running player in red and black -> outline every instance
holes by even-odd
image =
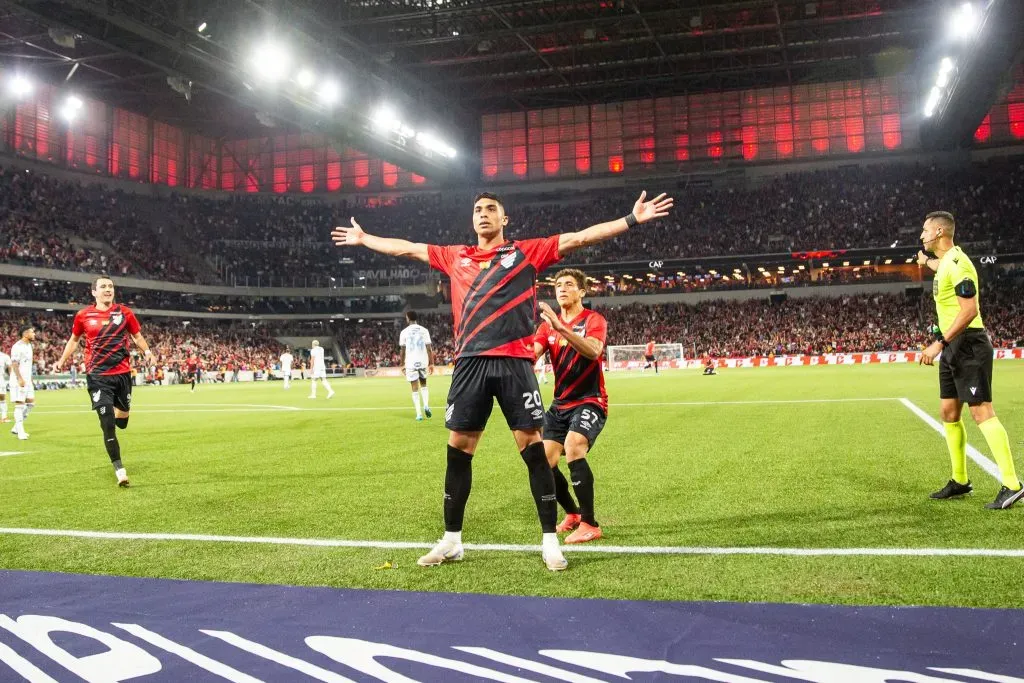
[[[419,260],[450,276],[457,351],[455,367],[446,409],[446,427],[450,430],[444,491],[445,535],[433,549],[418,561],[423,567],[464,558],[461,531],[472,479],[471,463],[496,398],[529,472],[530,485],[542,526],[542,557],[549,570],[561,570],[567,566],[555,532],[557,516],[553,474],[547,461],[541,435],[544,411],[537,381],[532,369],[537,275],[574,250],[616,237],[635,225],[667,216],[673,202],[663,194],[647,202],[644,192],[626,217],[574,232],[538,239],[507,241],[503,232],[509,221],[499,197],[486,192],[474,199],[473,222],[477,246],[438,246],[367,235],[353,218],[351,227],[337,227],[331,237],[338,246],[363,246],[381,253]]]
[[[570,545],[602,538],[602,531],[594,515],[594,478],[586,457],[606,423],[608,404],[601,359],[607,338],[607,321],[601,314],[582,307],[587,275],[576,269],[563,269],[555,275],[555,294],[560,310],[557,314],[544,301],[539,304],[544,321],[537,330],[534,341],[534,351],[537,359],[547,352],[551,357],[555,378],[554,399],[544,417],[543,441],[548,461],[555,479],[557,501],[567,513],[565,519],[555,528],[557,532],[573,531],[564,541]],[[578,507],[569,491],[569,485],[558,466],[564,451],[573,487],[579,501]]]
[[[656,374],[658,374],[658,365],[655,353],[655,342],[652,338],[645,346],[645,359],[646,363],[642,368],[641,372],[653,366]]]
[[[140,324],[132,311],[125,306],[114,302],[115,290],[113,281],[106,277],[98,277],[91,288],[96,303],[79,311],[74,318],[72,333],[56,366],[58,372],[76,350],[81,339],[85,338],[86,385],[91,399],[92,408],[98,415],[107,452],[115,471],[119,486],[127,487],[129,482],[121,457],[115,428],[125,429],[128,424],[132,390],[131,371],[129,360],[130,338],[149,360],[153,357],[148,344],[140,332]]]

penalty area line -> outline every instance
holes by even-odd
[[[966,454],[979,466],[987,473],[998,481],[1001,481],[1001,475],[997,464],[968,443],[966,446]],[[899,401],[908,409],[945,439],[945,429],[939,422],[907,398],[900,398]]]
[[[849,548],[741,547],[572,545],[562,546],[563,552],[601,554],[636,555],[744,555],[809,557],[828,556],[949,557],[989,557],[1024,558],[1024,549],[976,548],[889,548],[853,547]],[[421,542],[270,537],[232,536],[197,534],[147,533],[25,528],[0,528],[0,535],[67,537],[107,540],[180,541],[208,543],[231,543],[398,550],[411,549],[430,549],[435,544]],[[543,548],[539,545],[468,543],[463,545],[467,550],[500,552],[540,552]]]

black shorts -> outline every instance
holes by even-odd
[[[131,373],[122,373],[114,375],[97,375],[91,374],[87,375],[86,386],[90,396],[93,411],[103,406],[111,406],[126,412],[130,410],[132,389]]]
[[[982,329],[967,329],[955,338],[941,354],[939,365],[940,399],[957,399],[965,403],[972,404],[992,401],[992,386],[993,347],[986,331]]]
[[[475,356],[458,359],[455,365],[450,389],[448,394],[445,426],[450,430],[471,432],[484,431],[496,398],[510,430],[527,430],[540,429],[544,422],[544,411],[532,360],[522,358]]]
[[[648,362],[654,362],[655,360],[655,356],[653,355],[645,355],[645,360]]]
[[[559,409],[553,406],[545,413],[544,420],[543,439],[553,441],[564,444],[568,432],[575,432],[586,436],[590,449],[605,426],[606,420],[606,414],[601,408],[593,404],[584,404],[573,408]]]

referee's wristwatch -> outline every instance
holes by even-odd
[[[943,350],[949,346],[949,341],[947,341],[941,331],[935,330],[935,340],[942,344]]]

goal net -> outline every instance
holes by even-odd
[[[607,346],[608,369],[612,371],[619,370],[640,369],[646,364],[645,355],[646,345]],[[682,343],[655,344],[655,357],[660,367],[668,367],[679,368],[684,367],[683,348]]]

